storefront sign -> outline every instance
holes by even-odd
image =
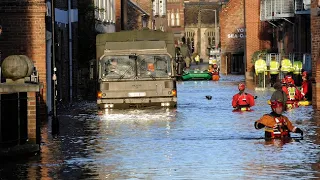
[[[237,32],[238,33],[228,34],[228,38],[245,38],[245,28],[239,28],[236,30]]]

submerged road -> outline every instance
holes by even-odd
[[[304,139],[293,139],[287,142],[276,141],[266,142],[263,138],[264,130],[254,130],[253,122],[271,110],[266,102],[272,93],[272,89],[256,90],[252,84],[247,83],[247,91],[258,97],[252,112],[232,112],[231,101],[232,97],[237,91],[237,84],[244,81],[243,76],[221,76],[220,81],[191,81],[178,83],[178,105],[176,109],[142,109],[97,111],[95,102],[81,102],[75,105],[69,110],[60,114],[60,135],[56,137],[51,136],[50,123],[45,123],[42,128],[42,136],[41,153],[33,157],[7,162],[0,161],[0,179],[126,179],[250,179],[320,179],[320,124],[319,115],[310,107],[300,107],[285,113],[294,124],[304,130]],[[205,95],[212,95],[212,100],[206,100]],[[293,135],[299,137],[299,133]]]

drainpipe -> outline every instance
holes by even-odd
[[[69,91],[70,89],[69,95],[70,93],[69,99],[70,97],[69,102],[72,103],[73,96],[72,92],[73,94],[73,66],[72,61],[73,63],[72,58],[72,23],[71,6],[71,0],[68,0],[68,14],[69,20],[68,24],[69,26]]]

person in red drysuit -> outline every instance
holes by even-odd
[[[251,109],[249,108],[255,105],[255,100],[254,102],[255,97],[248,93],[244,92],[245,88],[245,84],[241,83],[238,85],[239,93],[235,94],[233,97],[232,101],[232,105],[235,110],[243,110],[247,111]]]

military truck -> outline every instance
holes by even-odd
[[[145,30],[138,31],[126,31],[111,33],[97,35],[96,39],[97,75],[98,82],[97,103],[99,109],[119,108],[142,107],[152,106],[175,107],[177,103],[177,94],[175,72],[175,62],[173,58],[175,55],[174,38],[172,33],[159,31]]]

